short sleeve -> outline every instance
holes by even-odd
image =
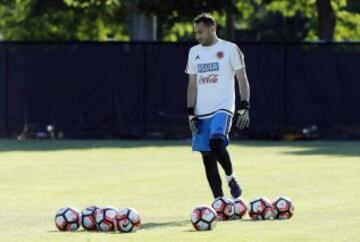
[[[195,66],[192,60],[191,55],[191,51],[189,51],[187,64],[186,66],[185,73],[190,74],[196,74],[196,71]]]
[[[242,52],[238,46],[234,44],[232,48],[230,62],[232,67],[234,71],[236,71],[245,67],[244,56]]]

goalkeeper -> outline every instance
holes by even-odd
[[[231,128],[233,118],[235,115],[236,127],[241,130],[248,127],[250,122],[249,115],[250,103],[249,105],[250,90],[245,68],[244,58],[243,54],[236,44],[218,38],[216,34],[216,23],[213,17],[207,14],[201,14],[194,19],[194,31],[199,44],[192,47],[189,52],[187,66],[185,71],[189,77],[187,96],[187,109],[190,128],[192,132],[192,150],[201,152],[202,158],[205,168],[207,179],[214,197],[215,198],[223,196],[222,184],[217,164],[218,161],[225,172],[227,185],[229,186],[232,197],[236,198],[241,196],[242,191],[234,173],[231,160],[227,148],[229,141],[228,135]],[[240,108],[234,115],[235,107],[235,81],[234,76],[236,76],[238,83],[241,100]]]

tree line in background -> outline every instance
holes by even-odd
[[[360,0],[178,0],[174,1],[164,0],[0,0],[0,37],[4,40],[14,40],[18,41],[29,40],[52,40],[56,41],[79,40],[103,41],[112,40],[131,40],[133,16],[156,16],[156,34],[158,40],[169,41],[184,41],[193,40],[192,19],[201,12],[209,12],[217,19],[220,36],[236,41],[290,41],[313,40],[360,40]]]

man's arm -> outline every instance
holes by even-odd
[[[197,82],[196,84],[197,79],[196,74],[189,74],[188,86],[187,93],[187,107],[190,108],[194,108],[196,103],[197,89]]]
[[[245,67],[243,67],[235,72],[235,73],[239,88],[239,92],[241,97],[241,101],[245,101],[249,102],[250,100],[250,89],[248,80]]]
[[[240,95],[241,96],[240,109],[236,112],[237,118],[236,125],[239,130],[249,127],[250,121],[249,113],[250,105],[249,100],[250,102],[250,90],[249,83],[247,77],[245,66],[242,68],[238,69],[235,73],[238,83]]]
[[[187,110],[189,125],[191,131],[193,135],[197,134],[198,132],[197,122],[197,118],[195,115],[194,110],[196,102],[197,92],[197,79],[196,74],[189,74],[188,88],[187,93]]]

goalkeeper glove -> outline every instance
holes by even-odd
[[[236,127],[240,130],[244,129],[248,127],[249,127],[250,121],[249,113],[250,105],[248,101],[242,101],[240,107],[240,108],[236,113],[237,119],[236,123]]]
[[[188,115],[188,119],[189,125],[192,135],[194,135],[198,133],[198,129],[197,124],[198,118],[194,113],[194,108],[188,108],[187,111]]]

